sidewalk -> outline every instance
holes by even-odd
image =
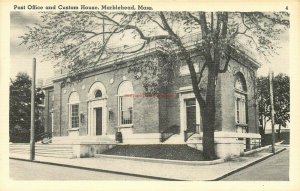
[[[143,161],[130,160],[126,159],[110,158],[102,157],[104,158],[81,158],[73,159],[57,158],[37,156],[35,162],[58,165],[98,171],[115,172],[125,174],[136,175],[161,179],[168,180],[218,180],[224,177],[248,166],[254,164],[263,160],[273,155],[273,154],[266,150],[262,150],[262,151],[243,157],[236,158],[226,162],[217,164],[209,165],[194,166],[181,164],[173,164]],[[15,159],[28,160],[29,155],[17,154],[10,154],[10,159]],[[278,146],[276,149],[276,154],[286,149]]]

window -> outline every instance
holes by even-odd
[[[102,97],[102,93],[101,90],[96,90],[95,94],[95,98],[101,98]]]
[[[247,117],[246,107],[247,103],[246,94],[246,85],[245,80],[242,74],[240,73],[239,72],[236,76],[235,83],[234,88],[235,86],[235,120],[237,124],[247,124]]]
[[[79,96],[77,92],[72,92],[69,98],[69,114],[70,128],[79,128]]]
[[[246,104],[245,95],[236,95],[235,98],[236,96],[236,101],[235,105],[236,109],[235,109],[236,111],[236,115],[235,113],[236,119],[236,123],[241,124],[247,124],[246,119]]]
[[[121,83],[119,87],[118,91],[119,115],[119,124],[121,125],[125,125],[132,124],[133,114],[133,87],[131,82],[129,81],[125,81]]]
[[[73,104],[75,105],[71,105],[71,116],[72,128],[78,128],[79,126],[79,104]]]

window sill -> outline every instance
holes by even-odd
[[[125,124],[127,125],[122,125],[116,127],[118,128],[132,128],[133,126],[133,124]]]
[[[69,131],[79,131],[79,128],[68,128],[70,129],[66,129]]]
[[[247,125],[249,124],[244,124],[236,123],[236,126],[245,127],[249,126]]]

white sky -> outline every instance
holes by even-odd
[[[54,75],[51,63],[45,62],[41,62],[41,58],[33,52],[28,51],[23,45],[18,45],[21,43],[21,39],[18,37],[24,34],[27,30],[26,26],[38,22],[37,12],[11,12],[11,26],[10,46],[11,63],[10,66],[10,77],[13,78],[17,75],[18,72],[26,72],[31,76],[32,68],[31,70],[33,57],[37,57],[37,79],[40,78],[46,79]],[[282,48],[279,53],[279,54],[272,58],[270,58],[275,75],[279,73],[284,73],[289,75],[289,35],[287,31],[285,34],[281,35],[281,43],[280,45]],[[261,68],[258,71],[258,75],[268,75],[268,64],[263,64]]]

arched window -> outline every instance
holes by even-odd
[[[101,98],[102,97],[102,93],[101,90],[96,90],[95,93],[95,98]]]
[[[79,101],[79,96],[77,92],[72,92],[69,97],[68,103],[69,105],[69,117],[70,125],[69,123],[70,128],[79,128]]]
[[[91,100],[95,99],[96,98],[107,98],[106,90],[105,86],[100,82],[98,81],[94,83],[93,83],[89,90],[88,95],[88,99]]]
[[[245,92],[247,91],[246,84],[244,77],[241,73],[239,73],[236,75],[235,82],[235,90]]]
[[[243,74],[239,73],[237,73],[235,79],[234,87],[235,91],[235,120],[237,124],[247,125],[247,113],[246,109],[247,101],[247,93],[246,82],[244,77]]]
[[[119,124],[121,125],[125,125],[132,124],[133,114],[133,87],[131,82],[129,81],[124,81],[119,85],[118,92],[118,97],[119,119]]]

